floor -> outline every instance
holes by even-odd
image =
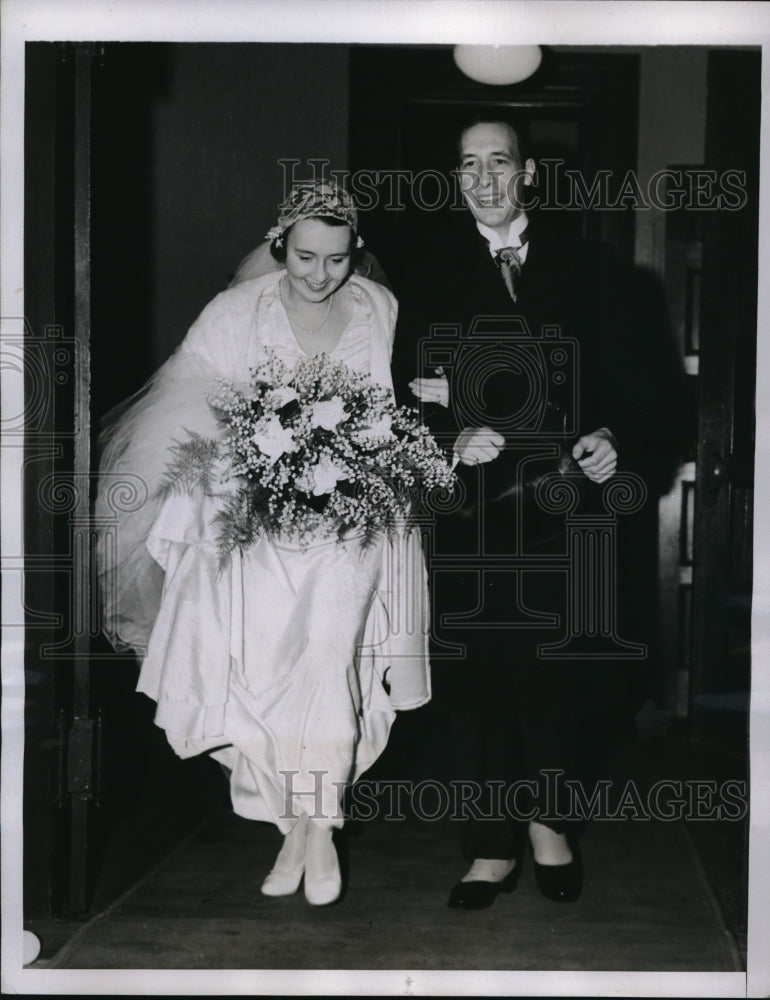
[[[556,904],[542,897],[534,882],[530,857],[525,857],[522,879],[513,895],[501,895],[490,910],[475,912],[450,910],[446,905],[449,888],[464,871],[454,824],[444,817],[436,820],[363,818],[347,823],[338,842],[345,880],[343,898],[330,908],[308,906],[302,892],[280,900],[264,898],[258,891],[281,839],[274,827],[235,817],[221,798],[209,816],[153,869],[87,923],[66,926],[66,939],[44,947],[39,966],[55,969],[474,970],[740,971],[743,967],[741,935],[745,922],[740,904],[731,913],[729,893],[740,895],[741,824],[721,822],[707,826],[630,818],[590,822],[581,841],[586,877],[582,898],[574,904]],[[634,772],[641,789],[650,774],[672,774],[672,748],[633,740],[617,748],[614,765],[625,773]],[[661,773],[660,754],[668,763]]]
[[[274,829],[223,812],[212,817],[152,874],[103,914],[81,928],[49,965],[65,969],[333,969],[740,971],[740,956],[703,875],[682,824],[596,823],[587,833],[582,845],[587,877],[582,899],[571,905],[553,903],[539,895],[528,864],[515,894],[499,897],[492,909],[476,912],[450,910],[446,905],[448,888],[463,871],[450,823],[382,820],[350,828],[342,848],[348,879],[342,900],[329,908],[311,908],[301,894],[277,900],[261,896],[259,886],[279,845]]]

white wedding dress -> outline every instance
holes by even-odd
[[[418,530],[414,528],[363,549],[356,543],[321,540],[305,549],[264,538],[220,567],[214,526],[215,499],[202,495],[176,494],[161,502],[154,495],[169,458],[168,447],[187,430],[213,436],[218,427],[204,400],[212,380],[220,377],[245,387],[249,368],[263,359],[268,346],[291,366],[305,356],[293,334],[279,297],[280,272],[248,281],[220,294],[203,312],[176,353],[107,431],[96,512],[105,630],[117,648],[133,648],[143,660],[137,689],[157,701],[156,723],[163,728],[173,749],[183,758],[207,751],[230,769],[233,807],[243,817],[274,822],[285,834],[302,811],[324,824],[341,826],[341,790],[370,766],[384,749],[396,710],[415,708],[429,700],[427,582]],[[331,357],[391,388],[389,367],[396,307],[392,294],[369,280],[352,275],[347,284],[354,303],[352,317]]]

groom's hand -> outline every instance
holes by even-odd
[[[502,435],[488,427],[465,428],[458,437],[454,446],[454,452],[460,463],[467,465],[476,465],[494,460],[499,454],[505,443],[505,439]]]
[[[608,428],[602,428],[590,434],[582,436],[573,446],[572,455],[588,478],[595,483],[602,483],[611,477],[616,470],[618,457],[615,447],[614,438]]]

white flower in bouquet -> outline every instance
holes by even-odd
[[[343,400],[339,396],[335,396],[330,399],[316,402],[313,405],[311,415],[311,424],[315,427],[319,427],[333,432],[346,417]]]
[[[283,455],[297,450],[297,444],[294,439],[294,434],[292,428],[284,428],[278,416],[274,415],[261,423],[253,434],[252,439],[262,453],[267,456],[272,465]]]
[[[392,425],[392,416],[386,413],[378,418],[371,421],[367,426],[363,427],[353,435],[353,439],[358,443],[364,445],[372,445],[376,443],[384,443],[393,439]]]
[[[347,475],[346,471],[332,461],[327,456],[323,456],[313,470],[313,483],[312,494],[315,496],[321,496],[332,492],[339,481],[346,479]]]
[[[271,390],[270,395],[269,404],[274,408],[279,409],[289,403],[298,399],[298,395],[296,389],[290,386],[277,386]]]

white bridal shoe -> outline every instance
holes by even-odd
[[[331,827],[323,827],[311,820],[308,825],[305,860],[305,875],[304,890],[306,899],[310,904],[318,906],[328,905],[338,900],[341,890],[341,876],[337,854],[333,843]]]
[[[291,895],[298,890],[304,872],[307,831],[307,814],[303,813],[295,823],[291,831],[284,837],[284,841],[273,868],[263,881],[261,891],[265,896],[276,897]]]

